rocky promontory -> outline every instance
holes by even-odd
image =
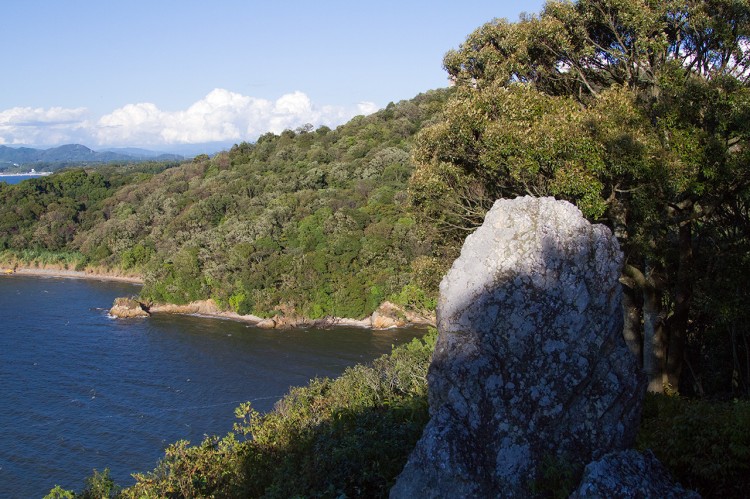
[[[132,298],[117,298],[110,310],[110,315],[120,318],[147,317],[154,313],[197,315],[246,322],[263,329],[281,329],[310,327],[323,328],[338,326],[362,327],[377,329],[386,329],[396,327],[434,325],[435,321],[432,317],[414,312],[387,301],[380,305],[371,316],[361,319],[342,318],[329,316],[317,319],[309,319],[297,314],[292,310],[286,310],[281,314],[266,318],[250,314],[244,315],[229,311],[223,310],[212,299],[193,302],[181,305],[175,304],[147,304]]]

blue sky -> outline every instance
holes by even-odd
[[[42,147],[78,142],[93,148],[136,146],[168,151],[185,144],[251,141],[262,133],[307,124],[337,126],[357,114],[364,114],[427,90],[448,85],[441,58],[448,49],[457,48],[470,32],[496,16],[516,20],[521,12],[538,13],[543,1],[391,1],[366,2],[344,1],[271,1],[115,0],[5,0],[0,19],[0,46],[4,47],[2,87],[0,94],[0,145],[28,145]]]

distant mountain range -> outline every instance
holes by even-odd
[[[0,171],[20,167],[36,167],[44,165],[76,164],[88,164],[118,162],[156,161],[179,161],[185,159],[182,155],[163,153],[135,148],[112,149],[101,151],[95,151],[85,146],[78,144],[70,144],[47,149],[38,149],[26,147],[10,147],[0,145]]]

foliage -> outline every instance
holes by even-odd
[[[436,291],[435,283],[416,283],[412,264],[416,259],[440,257],[441,248],[431,227],[417,226],[404,190],[413,169],[409,155],[413,134],[440,110],[450,91],[441,90],[425,93],[366,117],[360,116],[335,129],[306,127],[261,136],[255,144],[242,143],[211,158],[203,154],[177,167],[160,169],[141,165],[139,170],[103,167],[92,170],[72,170],[10,186],[0,186],[0,248],[16,251],[32,250],[81,254],[84,264],[141,273],[145,278],[143,300],[178,303],[211,298],[235,311],[266,317],[290,311],[313,318],[328,316],[362,318],[372,313],[382,300],[409,286],[421,299],[408,301],[415,307],[431,307]]]
[[[711,288],[712,270],[722,271],[724,278],[736,284],[738,273],[719,261],[727,257],[736,262],[745,250],[748,233],[728,230],[734,224],[747,228],[746,201],[750,187],[750,131],[747,118],[750,113],[750,51],[750,7],[747,3],[718,0],[679,2],[580,0],[574,3],[549,1],[539,16],[526,16],[518,24],[496,19],[471,33],[459,49],[446,54],[444,64],[456,87],[440,118],[420,132],[414,154],[417,165],[409,190],[425,219],[437,225],[456,249],[468,232],[478,225],[495,198],[522,195],[549,195],[574,202],[590,220],[607,223],[619,239],[627,263],[624,276],[636,320],[628,326],[643,343],[642,360],[653,390],[661,390],[664,383],[689,390],[691,383],[679,384],[686,347],[702,348],[699,334],[719,317],[736,316],[732,324],[741,347],[747,339],[746,316],[742,306],[728,314],[712,306],[703,291]],[[717,256],[715,244],[725,251]]]
[[[685,487],[697,490],[704,497],[745,497],[750,486],[750,404],[746,401],[719,402],[703,401],[657,395],[648,395],[644,408],[643,421],[638,438],[638,446],[642,449],[650,448],[661,462],[667,466],[679,482]]]
[[[86,485],[83,491],[79,496],[82,499],[97,499],[114,498],[119,496],[120,489],[115,484],[113,480],[110,476],[110,471],[107,467],[104,471],[100,472],[95,469],[92,475],[85,480]]]
[[[236,441],[232,433],[223,438],[208,437],[199,445],[189,447],[189,442],[183,440],[170,445],[165,451],[165,456],[154,471],[144,474],[133,474],[137,484],[122,491],[120,497],[126,498],[163,497],[240,497],[245,496],[242,489],[240,464],[242,452],[240,444]]]
[[[22,250],[8,250],[0,251],[0,261],[11,266],[17,265],[39,267],[50,266],[73,270],[78,269],[85,264],[86,260],[85,256],[77,252],[52,252],[47,250],[37,249],[24,249]]]
[[[69,490],[63,489],[57,484],[48,494],[44,496],[44,499],[75,499],[75,493]]]
[[[75,497],[91,497],[96,490],[104,497],[150,498],[163,497],[385,497],[404,465],[428,418],[426,374],[438,333],[433,329],[422,338],[393,349],[392,353],[376,360],[369,366],[359,365],[348,369],[337,379],[314,379],[307,387],[294,388],[278,403],[272,412],[262,415],[252,409],[249,403],[242,404],[235,412],[240,420],[235,426],[235,431],[223,438],[209,437],[195,447],[182,440],[168,447],[164,457],[152,472],[134,474],[135,485],[119,491],[114,488],[107,471],[88,478],[86,491]],[[68,492],[57,487],[50,492],[50,497],[65,497]]]
[[[403,467],[427,420],[426,373],[437,336],[434,330],[421,340],[414,340],[375,361],[371,367],[357,366],[349,369],[337,380],[315,379],[306,387],[293,389],[270,414],[263,416],[254,413],[246,406],[240,408],[246,416],[245,422],[236,428],[253,436],[246,458],[247,483],[254,486],[249,495],[275,497],[312,496],[336,496],[385,497]]]

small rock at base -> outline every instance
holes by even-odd
[[[119,318],[130,318],[149,317],[150,315],[142,303],[132,298],[120,297],[115,299],[114,303],[109,312],[111,316]]]

